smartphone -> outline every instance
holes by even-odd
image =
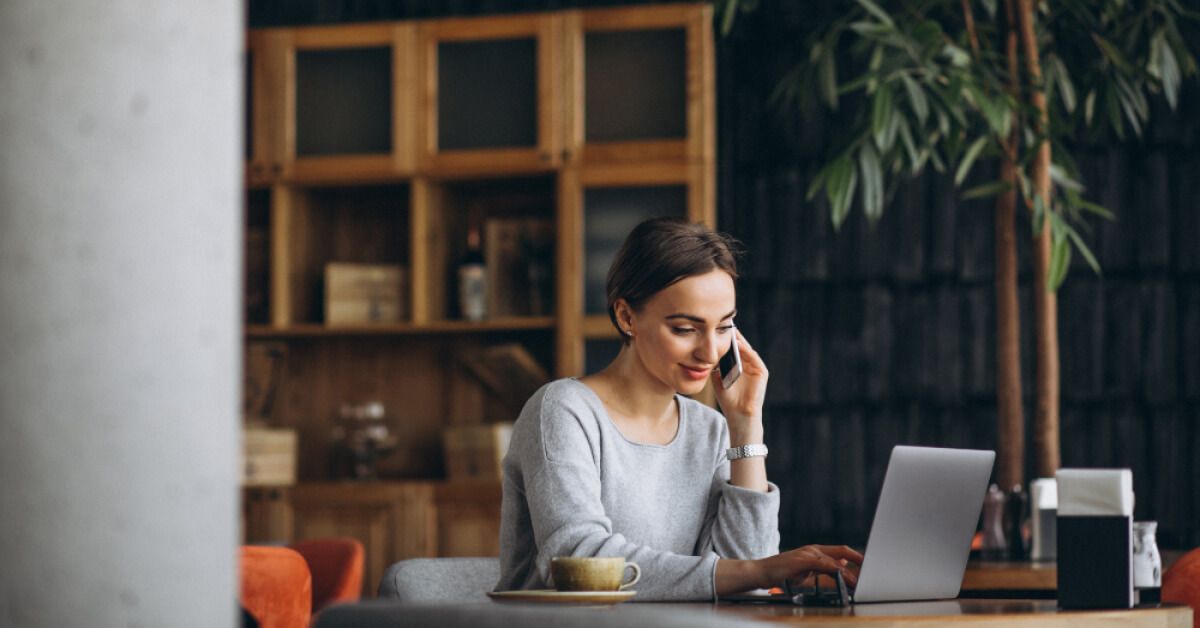
[[[736,330],[734,330],[733,339],[730,349],[720,358],[718,367],[720,372],[722,384],[724,389],[729,389],[738,379],[742,372],[742,364],[736,334]]]

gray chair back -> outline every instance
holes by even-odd
[[[493,590],[500,577],[499,558],[489,557],[485,558],[420,558],[401,561],[389,567],[380,582],[379,598],[407,603],[434,602],[472,602],[489,601],[486,593]]]

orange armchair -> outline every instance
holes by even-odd
[[[1162,582],[1161,597],[1163,601],[1188,605],[1193,609],[1193,628],[1200,628],[1200,548],[1189,551],[1175,562],[1165,573]]]
[[[311,610],[315,614],[330,604],[341,602],[354,602],[360,599],[363,585],[365,552],[362,544],[357,539],[342,537],[332,537],[306,540],[294,543],[289,546],[304,557],[312,576],[312,591]]]
[[[240,558],[241,590],[241,604],[259,623],[260,628],[307,628],[311,617],[312,589],[312,579],[307,562],[298,552],[284,547],[242,546]]]

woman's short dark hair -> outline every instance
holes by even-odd
[[[679,218],[653,218],[640,223],[630,232],[613,261],[606,278],[606,291],[609,317],[619,333],[623,331],[617,322],[614,303],[622,298],[635,310],[656,293],[685,278],[707,273],[717,269],[723,270],[736,280],[738,276],[736,261],[740,248],[736,240],[701,224],[691,223]],[[628,343],[628,338],[622,333],[623,340]]]

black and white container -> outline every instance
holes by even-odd
[[[1058,507],[1057,526],[1057,591],[1059,608],[1067,609],[1106,608],[1130,608],[1135,604],[1133,580],[1132,549],[1133,496],[1131,471],[1126,469],[1062,469],[1057,472]]]

